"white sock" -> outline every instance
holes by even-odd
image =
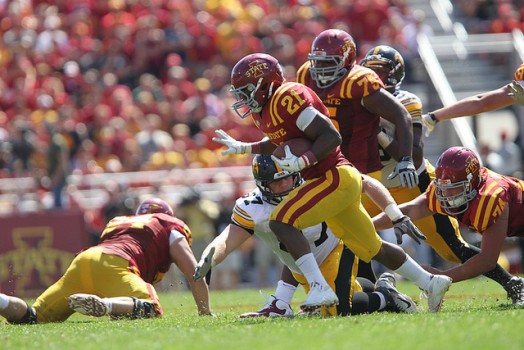
[[[312,253],[308,253],[296,260],[296,263],[302,272],[302,273],[306,278],[310,286],[315,282],[319,283],[322,285],[327,285],[327,283],[321,272],[319,267]]]
[[[8,307],[9,303],[10,300],[8,296],[2,293],[0,293],[0,310],[4,310]]]
[[[380,292],[374,292],[372,293],[377,294],[380,300],[380,305],[378,310],[383,310],[386,306],[386,300],[384,294],[383,294]]]
[[[274,296],[278,299],[282,300],[288,304],[290,304],[297,287],[287,283],[281,280],[279,280],[277,286]]]
[[[106,306],[108,311],[107,312],[108,315],[111,314],[112,310],[112,301],[108,298],[104,298],[102,299]]]
[[[415,283],[419,288],[424,289],[427,285],[433,275],[425,270],[416,262],[408,255],[406,255],[406,260],[395,272],[404,277]]]

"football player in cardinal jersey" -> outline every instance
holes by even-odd
[[[506,237],[524,237],[524,204],[522,200],[524,193],[524,181],[508,176],[501,175],[481,166],[478,156],[470,149],[463,147],[451,147],[440,156],[436,164],[436,177],[429,186],[427,192],[408,202],[400,205],[402,212],[416,220],[437,213],[454,217],[463,224],[482,235],[480,252],[471,257],[461,264],[448,270],[442,272],[452,278],[454,283],[485,274],[495,268],[503,244]],[[511,281],[511,285],[520,296],[514,305],[524,306],[524,290],[522,279],[514,276]],[[378,229],[389,227],[388,218],[381,213],[372,219]]]
[[[389,191],[397,203],[405,203],[425,193],[430,183],[435,177],[434,167],[423,155],[423,142],[421,117],[422,111],[422,104],[420,99],[415,95],[400,88],[405,75],[404,62],[400,53],[394,48],[384,45],[380,45],[370,49],[360,64],[375,71],[384,83],[387,90],[401,102],[411,114],[413,125],[414,143],[413,147],[414,161],[419,179],[419,186],[411,189],[402,187],[397,179],[388,179],[388,174],[395,168],[397,161],[389,154],[398,155],[398,144],[395,139],[394,125],[386,120],[381,119],[381,130],[378,138],[381,149],[381,158],[383,166],[382,175],[382,182]],[[470,245],[462,238],[457,220],[449,216],[436,213],[413,223],[427,236],[426,242],[444,259],[455,263],[461,263],[478,253],[479,249]],[[491,278],[504,287],[513,301],[518,303],[518,296],[513,293],[511,282],[512,275],[498,264],[494,269],[486,273],[487,277]],[[370,215],[374,216],[380,213],[380,209],[375,206],[374,208],[367,208]],[[398,244],[402,243],[402,237],[397,237]]]
[[[377,139],[377,133],[381,116],[396,126],[395,131],[400,141],[399,161],[387,176],[400,180],[401,185],[410,188],[416,187],[418,179],[412,156],[412,132],[410,116],[404,107],[385,90],[382,82],[374,72],[356,63],[356,45],[351,35],[344,31],[336,29],[329,29],[322,32],[314,39],[308,59],[297,71],[296,81],[309,87],[317,94],[328,109],[330,118],[342,136],[341,152],[360,172],[381,180],[381,164]],[[374,274],[370,265],[359,274],[371,279]],[[374,204],[365,195],[362,200],[366,210]]]
[[[285,266],[275,293],[261,310],[244,314],[239,317],[292,317],[293,313],[290,304],[299,281],[307,292],[309,288],[306,280],[294,260],[270,229],[268,223],[271,212],[292,190],[300,185],[302,181],[299,173],[291,173],[281,169],[269,155],[255,155],[252,168],[257,188],[250,193],[238,199],[233,210],[230,225],[207,246],[195,270],[195,278],[199,279],[206,275],[210,269],[218,264],[243,243],[255,235],[271,248]],[[382,289],[380,280],[377,289],[363,294],[361,285],[374,286],[370,280],[358,282],[354,274],[358,267],[359,260],[330,230],[324,222],[302,230],[324,277],[339,298],[339,305],[321,309],[321,315],[345,315],[367,313],[384,310],[411,313],[416,312],[416,305],[409,297],[398,292],[393,283]],[[371,197],[385,207],[392,203],[391,198],[381,196],[380,185],[377,180],[363,176],[363,191],[369,191]]]
[[[422,115],[422,120],[426,128],[426,133],[427,137],[431,133],[435,126],[439,121],[466,116],[470,116],[503,108],[516,104],[524,106],[524,62],[516,69],[512,82],[497,89],[482,93],[477,95],[464,98],[457,102],[429,113]]]
[[[184,222],[176,218],[170,205],[159,198],[151,198],[143,201],[138,208],[135,216],[114,217],[106,226],[98,244],[79,253],[61,278],[40,295],[31,307],[21,299],[0,293],[0,313],[9,323],[24,324],[58,322],[64,321],[75,312],[97,317],[108,315],[112,317],[147,318],[161,316],[163,312],[158,296],[152,284],[161,280],[172,264],[176,264],[188,279],[200,315],[210,315],[208,287],[205,281],[193,281],[192,277],[197,262],[191,250],[191,232]]]
[[[338,298],[324,278],[301,230],[325,222],[332,231],[359,259],[368,262],[373,259],[411,280],[431,295],[428,299],[429,309],[434,312],[439,310],[444,295],[452,281],[446,276],[429,274],[399,247],[382,240],[375,231],[369,216],[361,202],[362,175],[340,152],[341,136],[330,120],[328,111],[314,91],[302,84],[285,81],[280,65],[274,57],[260,52],[243,57],[234,67],[231,76],[232,92],[238,101],[232,107],[242,117],[251,116],[255,125],[267,136],[258,142],[248,143],[237,140],[221,130],[217,130],[217,136],[213,140],[227,146],[222,154],[272,154],[278,145],[294,138],[306,138],[312,142],[311,149],[296,155],[285,145],[285,158],[272,157],[282,169],[293,173],[299,171],[306,182],[294,189],[271,212],[268,225],[293,258],[308,282],[310,290],[301,308],[307,311],[322,306],[332,306],[338,304]],[[409,219],[395,210],[396,206],[387,206],[385,210],[399,228],[411,231],[412,225]]]
[[[377,138],[377,132],[381,115],[396,126],[395,130],[398,140],[403,140],[400,144],[399,160],[398,165],[391,173],[391,177],[398,176],[403,186],[410,188],[415,187],[417,183],[416,173],[412,158],[412,135],[411,120],[409,114],[403,106],[385,90],[382,82],[373,71],[356,64],[356,46],[352,37],[347,32],[336,29],[329,29],[320,33],[314,40],[307,61],[297,70],[297,81],[309,87],[317,94],[328,109],[330,118],[342,137],[341,151],[348,160],[362,173],[367,174],[379,180],[381,167]]]

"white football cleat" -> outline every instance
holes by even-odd
[[[102,298],[92,294],[87,294],[77,293],[79,294],[74,294],[68,297],[68,303],[71,309],[81,314],[90,316],[99,317],[106,315],[108,313],[108,309]]]
[[[293,312],[289,304],[281,300],[276,298],[275,296],[271,295],[265,306],[261,309],[257,311],[245,313],[240,315],[240,318],[265,317],[293,317]]]
[[[450,277],[443,275],[432,275],[432,276],[429,282],[423,290],[428,300],[428,306],[430,312],[436,312],[440,311],[443,301],[444,295],[448,290],[452,283],[452,279]]]
[[[314,282],[311,287],[309,293],[307,294],[306,301],[301,304],[300,308],[305,311],[311,311],[319,308],[322,306],[330,307],[334,305],[338,305],[339,301],[337,296],[330,286],[326,285],[321,285],[320,283]]]

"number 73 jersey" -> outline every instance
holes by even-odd
[[[275,206],[268,203],[262,200],[262,194],[258,188],[252,192],[236,200],[231,219],[232,223],[244,229],[252,235],[259,237],[279,258],[292,272],[302,274],[291,255],[287,251],[285,247],[281,245],[274,233],[269,229],[269,217]],[[312,252],[319,266],[337,245],[339,241],[328,228],[325,222],[305,229],[302,232],[308,241]]]

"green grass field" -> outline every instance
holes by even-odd
[[[113,321],[106,318],[91,318],[76,314],[65,323],[25,326],[16,326],[0,322],[0,349],[98,349],[126,350],[137,349],[231,349],[266,350],[287,349],[291,350],[328,349],[496,349],[501,350],[524,349],[524,309],[517,309],[512,306],[501,287],[483,277],[452,285],[441,313],[428,314],[426,300],[418,300],[419,292],[414,285],[402,281],[398,283],[399,289],[413,297],[419,304],[420,313],[412,315],[388,313],[379,313],[352,317],[273,319],[239,319],[237,314],[258,309],[263,301],[258,290],[211,291],[211,301],[216,317],[198,317],[190,292],[179,292],[160,295],[166,313],[162,319],[131,321],[127,320]],[[305,296],[301,288],[295,297],[294,311],[298,311],[298,304]]]

